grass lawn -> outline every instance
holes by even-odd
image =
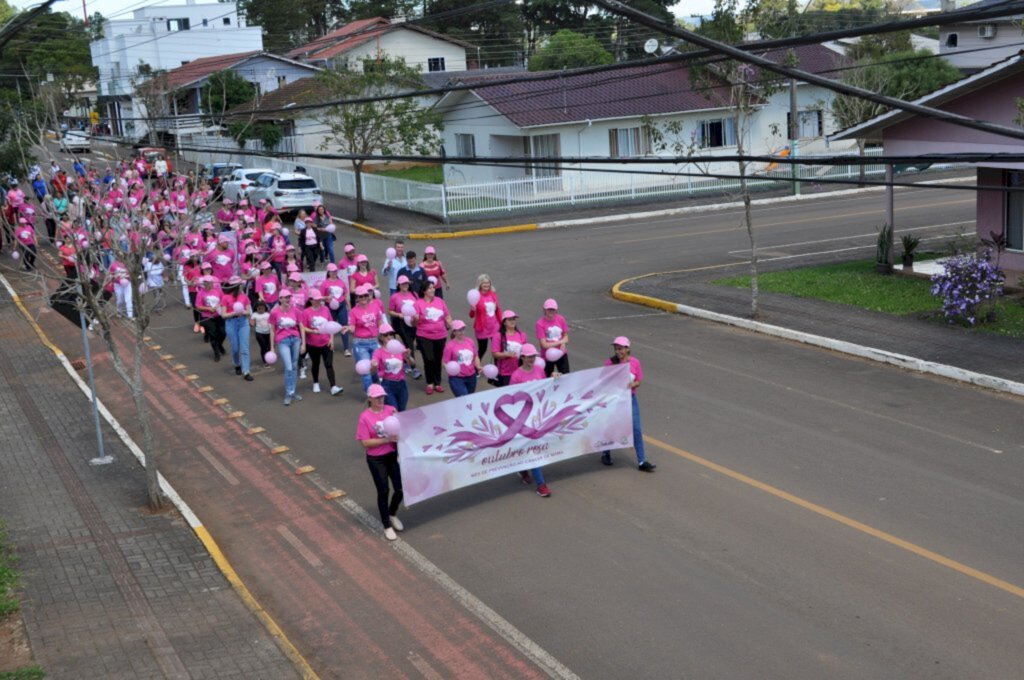
[[[404,169],[386,170],[375,171],[373,174],[414,181],[433,184],[441,184],[443,181],[443,174],[440,166],[415,166]]]
[[[40,680],[45,677],[45,672],[38,666],[29,667],[7,672],[0,672],[0,680]]]
[[[761,291],[823,300],[889,314],[922,316],[942,323],[940,300],[930,295],[930,282],[926,279],[894,275],[884,276],[876,274],[873,261],[833,264],[760,274],[759,287]],[[979,331],[1024,338],[1024,304],[1018,299],[1003,299],[997,306],[997,321],[983,324],[974,329]],[[713,280],[712,284],[735,287],[750,287],[750,276]]]
[[[6,527],[0,519],[0,619],[19,610],[19,603],[15,593],[15,589],[18,583],[19,575],[15,568],[16,559],[8,539]]]

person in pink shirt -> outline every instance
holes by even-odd
[[[344,280],[339,275],[338,267],[332,262],[327,265],[325,278],[321,283],[319,289],[331,309],[334,320],[345,328],[349,323],[349,309],[348,305],[349,299],[348,289]],[[344,356],[351,357],[350,338],[347,331],[342,331],[341,335],[343,344]]]
[[[372,366],[387,394],[386,402],[401,412],[405,411],[408,401],[408,390],[405,378],[404,367],[408,357],[411,353],[409,349],[404,349],[400,352],[391,352],[386,345],[393,340],[397,340],[395,330],[389,325],[385,323],[380,326],[378,340],[379,347],[372,356]]]
[[[216,278],[211,275],[200,276],[200,287],[198,291],[195,308],[200,312],[201,324],[205,331],[205,338],[209,341],[214,353],[214,361],[218,363],[225,352],[223,345],[225,337],[225,329],[224,320],[219,314],[219,308],[222,295],[222,291]]]
[[[513,385],[545,379],[544,370],[537,361],[538,353],[537,348],[528,343],[522,346],[521,355],[522,365],[513,372],[509,384]],[[528,472],[524,470],[519,473],[520,477],[524,484],[536,483],[536,493],[540,496],[545,498],[550,496],[551,492],[545,481],[541,467],[537,467]]]
[[[26,218],[20,218],[17,225],[14,230],[15,239],[20,247],[23,266],[26,271],[34,271],[37,252],[37,240],[35,228]]]
[[[612,342],[613,356],[605,361],[606,366],[628,364],[630,368],[630,380],[629,387],[631,391],[633,439],[637,459],[638,469],[643,472],[653,472],[657,466],[646,460],[639,408],[637,397],[637,388],[642,384],[644,377],[642,366],[639,360],[631,355],[630,340],[625,336],[618,336]],[[601,460],[603,464],[609,466],[613,465],[610,449],[602,453]]]
[[[216,248],[208,253],[204,259],[211,264],[213,274],[222,281],[226,281],[235,275],[235,266],[236,256],[235,252],[231,247],[231,242],[227,236],[222,235],[218,237]]]
[[[279,303],[271,312],[269,317],[271,346],[276,347],[278,355],[284,367],[284,384],[285,390],[284,405],[289,406],[295,401],[302,401],[301,395],[296,394],[297,368],[299,357],[304,345],[304,334],[301,311],[294,308],[291,303],[291,291],[285,290],[280,293]]]
[[[255,281],[255,291],[258,300],[261,300],[267,304],[268,309],[272,309],[277,304],[281,286],[277,273],[272,269],[269,262],[264,261],[260,265],[260,272]]]
[[[385,404],[386,392],[382,386],[374,384],[367,389],[368,407],[359,417],[355,438],[365,447],[367,463],[377,491],[377,503],[385,537],[391,541],[397,540],[396,530],[401,531],[405,528],[396,515],[404,497],[395,437],[384,434],[383,421],[396,413],[395,407]],[[389,501],[389,479],[395,489]]]
[[[556,300],[548,298],[543,304],[543,316],[536,322],[535,330],[541,353],[546,353],[547,349],[555,348],[563,352],[562,356],[555,362],[546,361],[545,366],[545,373],[549,378],[556,370],[560,374],[568,373],[570,369],[567,350],[567,345],[569,341],[569,327],[564,317],[558,313],[558,305]]]
[[[266,247],[269,254],[269,260],[280,278],[285,272],[285,268],[286,250],[288,246],[288,242],[282,233],[282,228],[280,224],[274,223],[273,229],[266,241]]]
[[[477,290],[480,294],[480,298],[474,308],[470,309],[469,314],[470,318],[474,320],[474,333],[477,340],[477,353],[479,357],[483,357],[487,351],[490,338],[499,331],[501,324],[501,310],[499,300],[490,278],[487,274],[481,274],[477,281]]]
[[[312,390],[315,394],[320,392],[319,378],[320,366],[322,360],[330,387],[331,396],[342,393],[343,388],[337,386],[335,373],[333,365],[333,350],[334,340],[333,335],[327,333],[322,330],[325,325],[333,321],[332,313],[323,303],[323,297],[318,290],[312,290],[309,295],[310,306],[302,312],[302,324],[306,339],[305,343],[307,352],[311,360],[313,385]]]
[[[360,286],[367,285],[373,290],[375,297],[380,298],[377,282],[377,275],[375,270],[371,269],[367,255],[360,254],[355,257],[357,267],[356,271],[350,276],[350,290],[354,290]]]
[[[519,366],[519,360],[522,349],[528,342],[527,334],[517,328],[518,316],[513,310],[505,310],[502,314],[502,325],[492,338],[492,355],[495,359],[499,374],[492,384],[500,387],[509,385],[512,375]]]
[[[292,295],[292,306],[298,309],[304,309],[307,305],[309,297],[309,289],[301,275],[297,271],[288,275],[288,288]]]
[[[196,298],[199,287],[199,279],[201,275],[201,267],[198,255],[189,249],[183,249],[181,254],[184,259],[182,266],[182,278],[187,291],[188,299],[188,306],[192,309],[193,315],[193,333],[197,333],[201,332],[200,322],[201,318],[199,311],[196,308]]]
[[[234,218],[234,211],[231,207],[232,203],[231,199],[224,199],[221,207],[218,211],[215,216],[216,221],[221,231],[225,231],[229,229],[229,224]]]
[[[444,391],[441,382],[442,359],[448,331],[452,324],[452,320],[444,300],[435,296],[437,286],[429,281],[422,291],[423,297],[416,302],[415,311],[416,336],[423,359],[427,394]]]
[[[379,348],[378,341],[379,329],[387,320],[383,307],[380,301],[374,298],[370,287],[365,285],[355,289],[356,303],[349,313],[350,327],[354,336],[352,348],[357,363],[364,360],[372,360],[373,353]],[[368,373],[361,376],[364,390],[368,389],[372,381],[372,376]]]
[[[396,278],[396,291],[389,296],[388,309],[391,324],[402,343],[409,349],[406,373],[412,372],[414,379],[418,379],[422,376],[416,366],[414,353],[411,351],[414,346],[416,334],[414,324],[417,297],[410,289],[410,280],[405,274]]]
[[[456,375],[449,374],[449,384],[453,393],[457,397],[475,393],[479,371],[482,369],[476,347],[476,342],[465,334],[466,324],[461,320],[453,320],[451,335],[444,349],[442,356],[442,362],[446,367],[449,362],[456,362],[460,368]]]
[[[230,342],[232,359],[236,375],[243,375],[245,381],[249,382],[253,381],[250,371],[249,331],[250,327],[249,318],[251,311],[250,300],[243,288],[243,280],[237,276],[233,276],[225,284],[218,311],[219,316],[223,319],[226,335]]]
[[[443,299],[444,295],[444,290],[450,290],[450,285],[447,280],[446,276],[447,272],[442,264],[437,258],[436,249],[432,246],[427,246],[424,250],[424,256],[420,266],[428,279],[432,277],[436,279],[437,287],[437,296]]]

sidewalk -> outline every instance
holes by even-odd
[[[760,322],[801,332],[912,357],[1024,384],[1024,340],[967,330],[915,317],[889,315],[813,299],[761,292],[759,299]],[[669,273],[637,279],[623,284],[621,288],[624,292],[638,294],[736,317],[749,318],[751,294],[749,290],[713,285],[708,282],[714,279],[748,273],[744,262],[734,267],[713,272]],[[805,265],[820,263],[805,261]]]
[[[92,468],[87,461],[97,453],[90,405],[49,350],[43,346],[6,291],[0,287],[0,515],[8,525],[23,576],[22,613],[35,660],[51,678],[268,678],[298,678],[297,672],[254,616],[248,611],[191,529],[175,511],[151,516],[146,509],[144,472],[110,428],[104,428],[106,450],[116,458],[113,464]]]

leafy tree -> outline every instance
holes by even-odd
[[[522,4],[522,11],[525,29],[527,55],[532,55],[537,49],[544,37],[561,30],[569,30],[577,32],[583,32],[592,13],[592,7],[588,2],[577,0],[531,0]]]
[[[21,87],[26,89],[29,83],[42,81],[51,76],[66,95],[80,88],[85,81],[96,80],[97,72],[92,63],[89,49],[90,33],[84,23],[68,14],[50,12],[40,16],[31,24],[23,28],[0,52],[0,71],[15,77],[2,79],[3,84],[14,89]]]
[[[355,172],[357,219],[365,219],[362,186],[362,168],[369,155],[413,154],[430,155],[436,153],[440,145],[441,116],[437,112],[423,108],[414,99],[406,98],[354,104],[341,104],[318,110],[317,120],[329,129],[321,149],[334,149],[343,154],[357,156],[351,161]],[[422,88],[422,81],[417,70],[407,65],[403,59],[385,57],[377,61],[365,63],[362,72],[330,69],[316,75],[320,85],[319,94],[327,100],[341,100],[392,93],[397,90]]]
[[[7,0],[0,0],[0,24],[6,23],[9,20],[18,12],[13,6],[11,6]]]
[[[914,100],[958,79],[962,76],[961,72],[944,59],[937,58],[925,50],[916,51],[910,50],[904,52],[890,53],[879,61],[879,65],[892,72],[892,90],[903,93],[904,98]],[[889,94],[882,90],[881,94]]]
[[[238,7],[245,15],[249,25],[263,27],[264,49],[271,52],[282,52],[310,41],[325,34],[336,22],[348,20],[347,6],[340,0],[299,0],[293,1],[271,0],[239,0]]]
[[[228,69],[211,74],[201,91],[202,100],[207,113],[214,124],[221,124],[226,112],[253,99],[256,93],[255,85],[234,71]]]
[[[229,135],[238,143],[240,148],[244,148],[247,141],[251,139],[256,139],[260,141],[265,151],[273,151],[284,137],[279,125],[268,122],[261,122],[253,123],[240,121],[231,123],[228,128]]]
[[[615,59],[595,38],[568,30],[561,30],[556,33],[530,58],[528,66],[530,71],[569,69],[591,66],[609,64]]]
[[[418,0],[350,0],[345,15],[345,21],[350,21],[378,17],[390,19],[397,17],[406,17],[411,15],[419,5]],[[493,11],[489,8],[488,12]]]

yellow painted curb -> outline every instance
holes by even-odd
[[[510,233],[533,231],[538,230],[538,225],[534,223],[529,224],[513,225],[498,227],[486,228],[453,232],[421,233],[411,233],[406,236],[412,240],[450,239],[492,235]]]
[[[353,227],[364,232],[383,237],[387,235],[384,232],[375,228],[359,223],[355,222],[351,222],[347,224],[349,224]]]
[[[261,622],[275,639],[287,657],[298,669],[305,680],[319,680],[319,676],[315,672],[310,665],[274,620],[263,608],[251,593],[221,551],[218,545],[203,525],[194,527],[194,531],[210,554],[221,571],[249,609]]]
[[[613,285],[611,292],[613,298],[626,302],[643,305],[671,313],[678,313],[678,306],[674,303],[664,300],[643,295],[622,291],[621,286],[641,278],[645,278],[649,276],[653,276],[656,274],[647,274],[641,276],[625,279],[620,281]]]

